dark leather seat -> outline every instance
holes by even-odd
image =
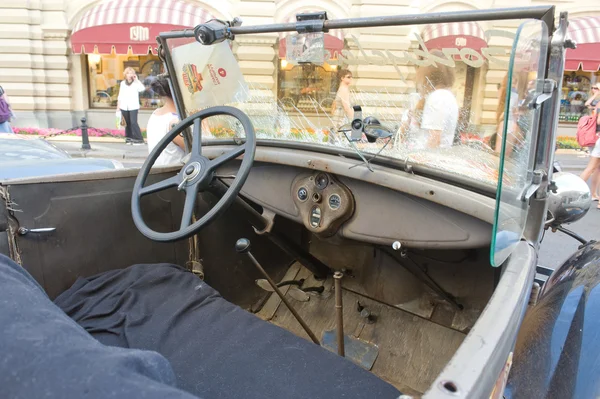
[[[107,272],[87,279],[80,279],[68,290],[55,299],[55,303],[94,337],[105,345],[152,350],[161,354],[169,361],[175,372],[177,387],[203,398],[271,398],[275,399],[336,398],[396,398],[401,394],[395,388],[355,364],[285,330],[264,321],[222,298],[219,293],[190,272],[171,264],[133,265],[126,269]]]

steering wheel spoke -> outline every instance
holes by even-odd
[[[197,184],[193,184],[185,188],[186,193],[185,200],[182,217],[180,228],[182,230],[190,226],[192,221],[192,217],[197,197],[199,185]]]
[[[245,146],[241,146],[233,150],[226,153],[214,159],[209,162],[209,167],[213,170],[224,164],[229,161],[236,158],[241,155],[245,153]]]
[[[165,190],[172,187],[178,187],[180,178],[177,175],[172,177],[140,189],[140,196],[142,196],[161,191]]]
[[[202,118],[198,118],[194,120],[192,136],[193,137],[192,148],[192,156],[201,155],[202,149],[201,139],[202,139]]]

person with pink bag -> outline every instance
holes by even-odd
[[[586,101],[585,105],[591,109],[591,119],[592,123],[595,122],[595,144],[589,146],[590,150],[590,159],[584,171],[581,173],[580,178],[586,181],[592,176],[590,187],[591,194],[594,201],[598,201],[599,199],[598,189],[600,185],[600,114],[598,111],[598,107],[600,107],[600,83],[596,83],[592,88],[592,96]],[[578,127],[578,141],[582,144],[584,134],[580,131],[584,122],[590,120],[589,116],[585,116],[580,119]],[[583,145],[591,144],[586,142]],[[600,203],[597,208],[600,209]],[[594,140],[586,140],[590,142]]]

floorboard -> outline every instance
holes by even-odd
[[[465,336],[463,333],[443,326],[393,306],[387,305],[351,291],[343,290],[344,312],[344,332],[349,335],[379,346],[379,354],[372,369],[374,373],[406,393],[424,393],[458,348]],[[320,282],[313,279],[309,271],[303,268],[297,273],[296,278],[307,278],[303,287],[321,285],[326,288],[323,294],[311,294],[308,302],[300,302],[287,295],[292,305],[317,336],[321,338],[324,331],[335,329],[335,308],[332,277]],[[308,336],[288,309],[279,303],[271,317],[271,322],[284,328],[308,340]],[[357,307],[358,301],[376,317],[376,321],[371,324],[361,315]],[[270,315],[273,310],[273,303],[269,309]],[[269,301],[277,295],[273,294]]]

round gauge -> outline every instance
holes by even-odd
[[[337,210],[341,205],[341,199],[339,195],[337,194],[333,194],[329,197],[328,202],[328,204],[331,209],[333,210]]]
[[[299,200],[302,201],[306,201],[308,197],[308,192],[306,188],[305,187],[301,187],[298,191],[297,195]]]
[[[320,174],[318,174],[315,179],[315,184],[318,189],[321,190],[325,189],[328,185],[329,183],[329,179],[327,175],[322,173]]]

